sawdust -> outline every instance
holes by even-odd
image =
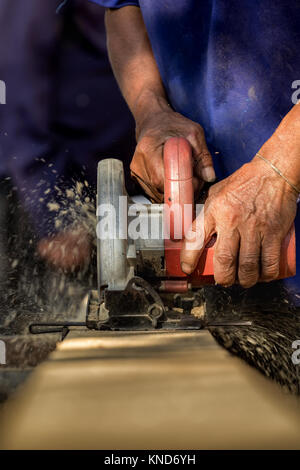
[[[53,218],[55,229],[64,230],[67,228],[75,229],[78,227],[83,228],[92,238],[95,243],[95,229],[96,225],[95,204],[95,200],[94,196],[95,192],[95,188],[90,186],[86,179],[82,182],[72,180],[72,187],[65,188],[58,185],[55,186],[53,200],[47,204],[49,211],[53,213],[49,216]]]
[[[204,311],[204,305],[202,305],[200,306],[195,307],[191,310],[191,314],[195,316],[197,318],[202,318],[203,320],[205,312]]]
[[[300,329],[299,325],[295,326],[295,318],[285,318],[283,323],[280,315],[268,315],[272,318],[267,318],[254,314],[252,317],[254,326],[248,327],[246,332],[244,328],[226,328],[211,328],[210,331],[220,344],[234,354],[239,356],[251,365],[258,369],[264,374],[278,383],[286,390],[295,394],[300,395],[300,365],[293,365],[292,358],[293,351],[292,344],[296,337],[300,338]],[[280,331],[277,331],[278,327],[280,324]]]
[[[300,312],[292,308],[286,298],[287,294],[281,284],[275,283],[273,288],[265,285],[259,285],[252,289],[247,291],[240,288],[229,289],[217,288],[206,288],[206,296],[208,316],[211,320],[231,318],[242,320],[251,320],[253,325],[245,327],[226,327],[210,328],[211,333],[220,344],[234,354],[240,357],[259,370],[268,377],[281,385],[283,389],[296,395],[300,395],[300,365],[293,364],[292,357],[294,350],[292,346],[294,341],[300,339]]]
[[[22,333],[26,330],[31,317],[36,316],[41,318],[45,321],[52,321],[60,319],[76,319],[78,315],[78,306],[85,295],[95,284],[96,268],[94,262],[84,270],[67,274],[51,269],[39,257],[36,252],[37,236],[29,218],[18,201],[15,189],[11,187],[6,195],[9,217],[7,232],[8,236],[6,253],[1,253],[2,262],[4,266],[4,257],[7,261],[7,266],[5,278],[1,283],[0,310],[0,334]],[[53,201],[49,202],[50,213],[55,226],[62,229],[82,227],[86,231],[95,247],[96,242],[95,225],[96,227],[95,206],[94,201],[90,198],[87,203],[85,188],[91,191],[87,182],[83,183],[74,182],[73,187],[67,190],[57,184],[53,197]],[[54,200],[59,197],[59,204]]]

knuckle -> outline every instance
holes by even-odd
[[[212,162],[212,159],[210,154],[208,150],[207,149],[203,149],[196,155],[197,165],[198,165],[202,168],[206,166],[211,166]]]
[[[160,187],[163,182],[162,179],[161,175],[158,174],[153,172],[151,175],[150,179],[150,183],[155,187]]]
[[[152,145],[152,141],[151,137],[147,136],[143,136],[137,144],[136,151],[136,153],[139,152],[143,154],[147,154],[151,149]]]
[[[215,215],[216,219],[218,218],[219,210],[221,207],[222,209],[222,204],[220,204],[220,197],[217,192],[218,191],[212,191],[208,193],[208,196],[205,202],[205,217],[207,213],[211,213]],[[210,189],[214,187],[212,185],[212,187]]]
[[[219,191],[218,183],[211,186],[210,187],[208,191],[208,195],[206,201],[206,205],[207,203],[208,200],[210,204],[214,203],[215,199],[217,200]]]
[[[228,235],[233,234],[237,227],[240,219],[239,214],[233,208],[231,211],[226,209],[226,204],[223,199],[222,195],[216,194],[214,198],[214,203],[212,207],[212,210],[215,215],[217,222],[217,227],[220,229],[226,229]]]
[[[222,252],[217,252],[215,255],[215,262],[220,265],[222,266],[233,267],[235,264],[235,258],[233,254],[225,252],[226,251],[220,251]]]
[[[277,278],[279,274],[279,262],[278,258],[271,255],[269,256],[265,256],[262,263],[263,271],[263,275],[264,279],[268,279],[272,280]]]
[[[205,163],[210,164],[212,160],[212,158],[208,150],[206,149],[205,149],[200,153],[200,157],[203,163],[205,164],[207,164]]]
[[[263,265],[265,269],[272,270],[276,268],[277,269],[279,261],[278,256],[273,254],[265,254],[263,258]]]
[[[144,139],[143,139],[138,143],[136,151],[141,152],[139,153],[146,154],[148,152],[149,148],[149,143]]]
[[[282,225],[281,221],[279,217],[275,217],[277,218],[272,218],[268,221],[267,236],[268,234],[270,238],[274,239],[275,234],[281,234],[282,229]]]
[[[254,273],[258,268],[258,262],[256,258],[252,258],[254,259],[249,259],[241,261],[239,266],[239,270],[242,275],[248,275]]]
[[[200,136],[200,137],[204,137],[204,131],[202,127],[198,124],[197,125],[196,123],[191,126],[190,127],[188,133],[188,137],[196,138]]]
[[[189,130],[188,134],[187,135],[187,139],[194,143],[195,143],[195,141],[197,134],[194,130]]]

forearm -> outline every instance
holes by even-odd
[[[106,16],[107,41],[110,60],[114,73],[124,97],[138,125],[144,119],[145,115],[167,109],[168,105],[165,93],[157,65],[155,61],[143,19],[139,8],[133,6],[129,6],[116,10],[107,10]]]
[[[205,181],[211,182],[215,180],[215,175],[212,159],[207,147],[203,130],[199,124],[173,111],[168,102],[157,65],[155,60],[142,16],[139,8],[127,6],[118,10],[106,10],[106,23],[110,61],[120,88],[132,112],[136,122],[136,130],[137,144],[130,167],[132,173],[147,194],[154,200],[160,203],[163,199],[164,185],[164,170],[163,151],[164,145],[170,137],[179,136],[186,138],[192,147],[194,162],[194,187],[196,191]]]
[[[271,137],[263,146],[260,151],[261,154],[279,168],[282,173],[296,186],[300,189],[300,105],[295,105],[288,114],[284,117],[279,126]]]

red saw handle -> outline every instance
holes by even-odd
[[[170,236],[171,240],[181,240],[193,221],[194,197],[192,180],[193,176],[192,151],[190,144],[186,139],[175,137],[168,140],[164,147],[164,173],[165,177],[164,184],[164,201],[169,210],[169,218],[165,217],[166,223],[165,227],[166,233],[166,237]]]
[[[164,170],[165,174],[164,189],[164,197],[165,207],[164,218],[165,240],[165,259],[166,275],[170,278],[178,278],[174,280],[165,281],[164,286],[165,290],[181,291],[187,289],[189,283],[194,287],[198,287],[204,284],[210,283],[214,283],[213,257],[214,249],[214,241],[211,241],[206,247],[193,274],[188,276],[183,273],[180,266],[180,252],[185,231],[191,224],[193,217],[194,200],[193,183],[192,185],[193,171],[192,150],[188,141],[181,137],[169,138],[164,147]],[[279,279],[294,276],[296,272],[295,228],[293,224],[282,244]],[[181,277],[181,281],[177,280]]]

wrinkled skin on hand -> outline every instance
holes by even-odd
[[[142,122],[137,124],[137,146],[130,166],[132,174],[152,200],[156,202],[163,202],[164,180],[163,147],[167,139],[176,136],[185,137],[190,143],[192,147],[194,164],[194,175],[193,182],[195,191],[199,189],[203,185],[203,181],[211,182],[215,180],[212,158],[207,148],[203,129],[200,125],[171,110],[166,110],[146,116]]]
[[[264,162],[256,157],[249,163],[244,165],[232,175],[211,187],[204,208],[204,244],[188,250],[186,241],[181,254],[181,262],[182,270],[189,274],[195,269],[203,248],[213,234],[217,234],[214,255],[214,274],[216,283],[225,286],[231,286],[237,279],[243,287],[248,288],[256,284],[259,278],[263,281],[272,281],[278,277],[281,245],[295,218],[297,209],[297,196],[291,187]],[[191,230],[196,231],[196,220]]]
[[[45,238],[39,241],[37,248],[39,255],[51,266],[64,272],[73,272],[83,268],[89,264],[92,250],[92,243],[89,235],[84,229],[77,229],[75,230],[70,230],[59,233],[52,237]]]

